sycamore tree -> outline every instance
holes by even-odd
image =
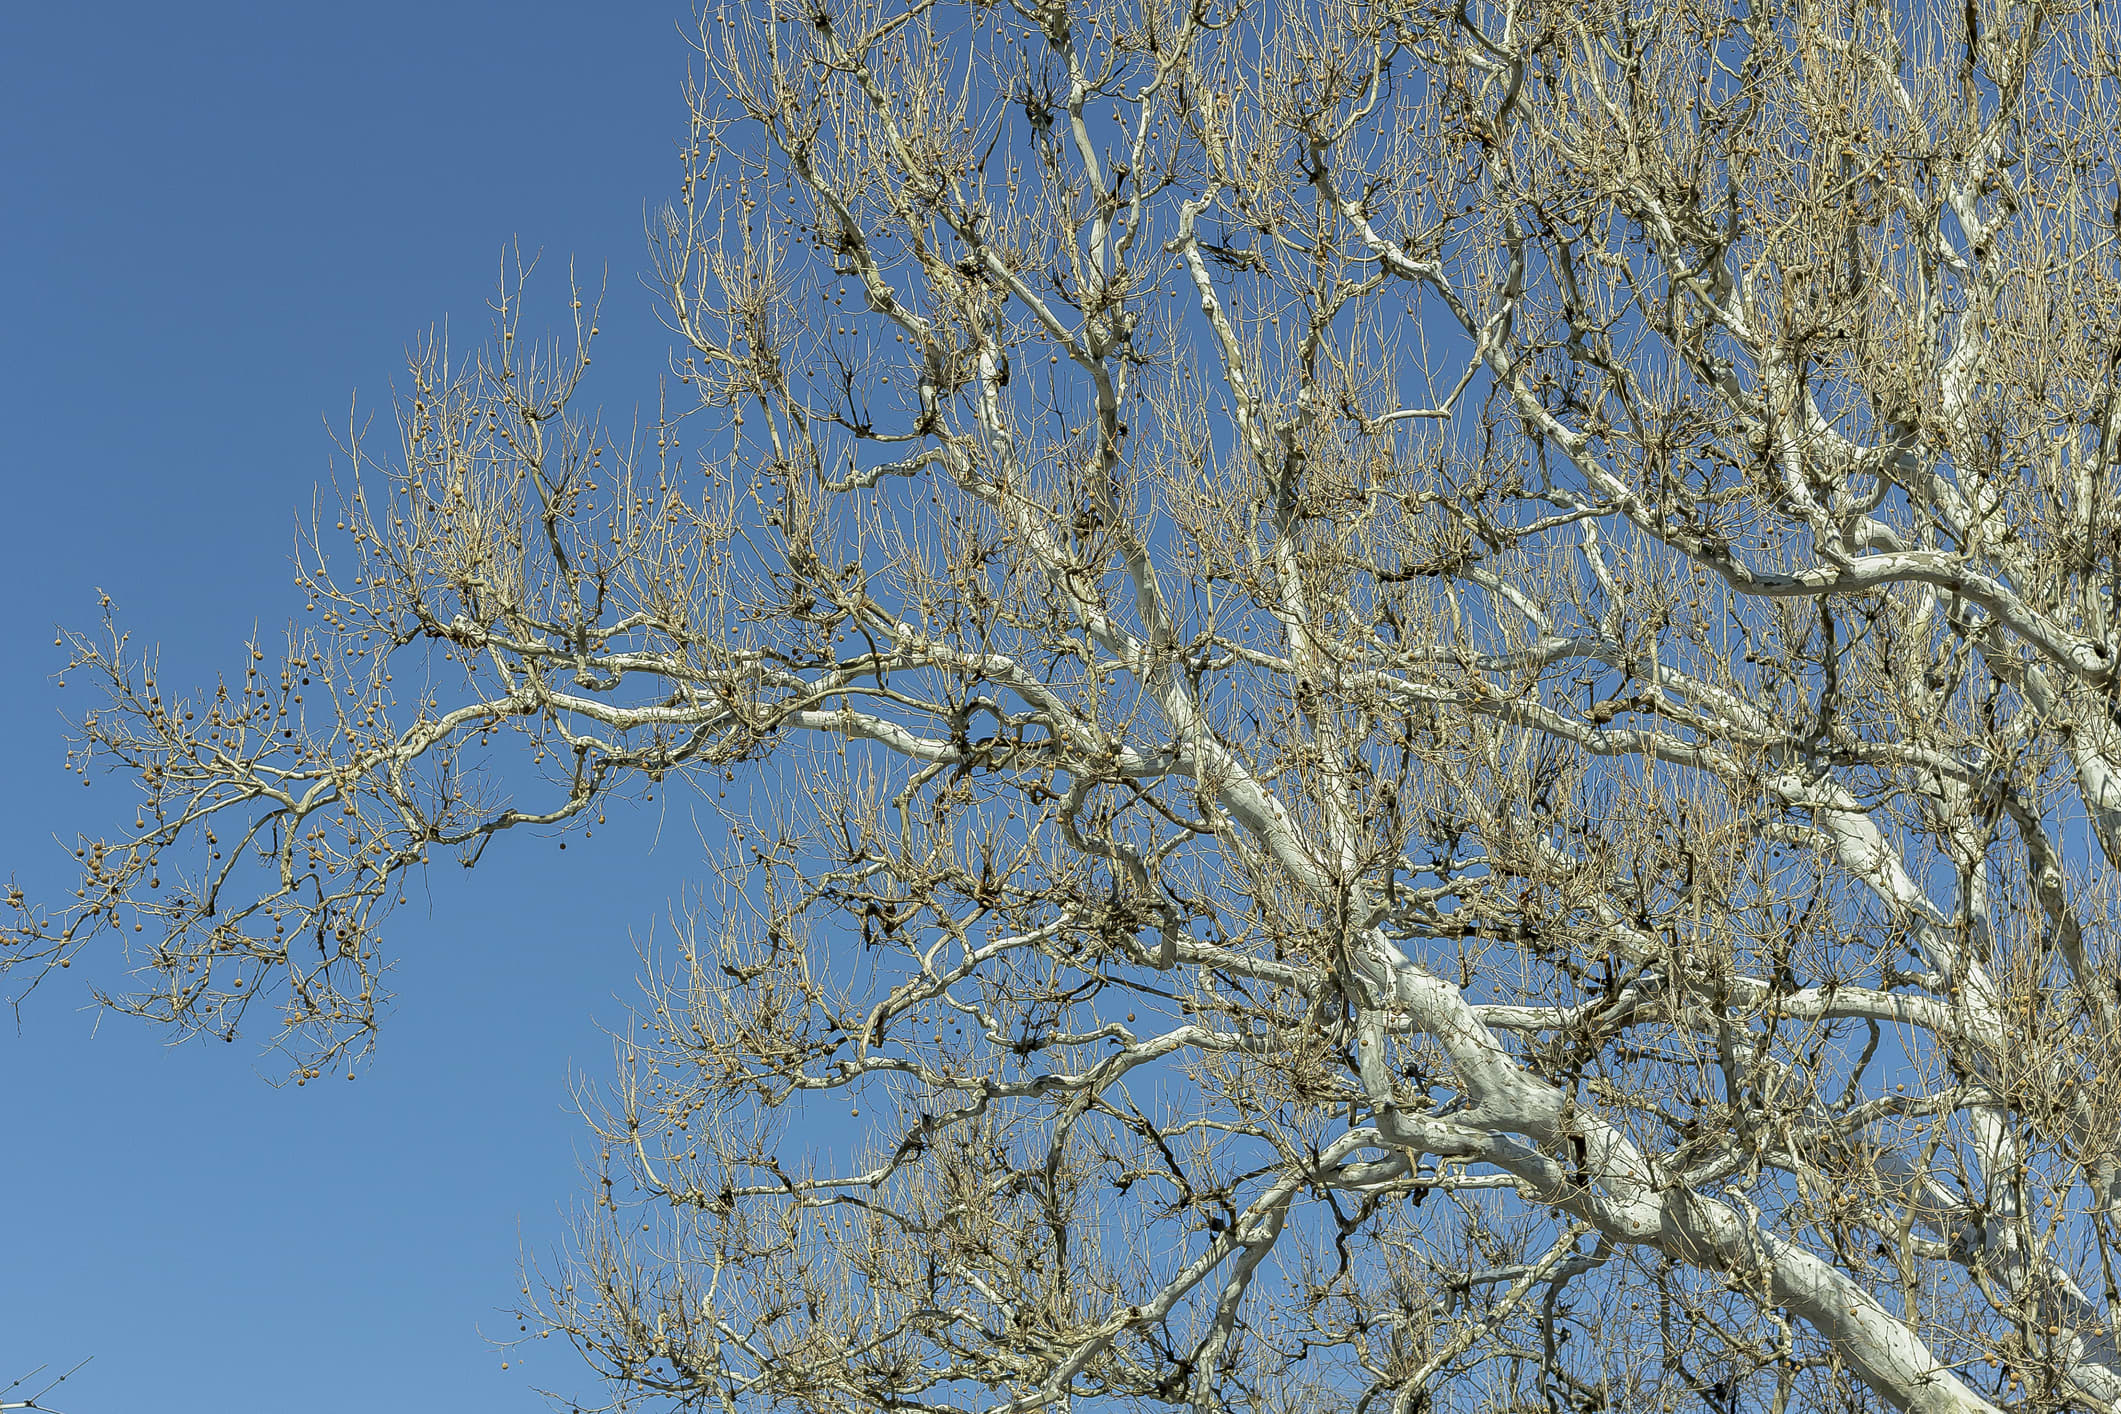
[[[300,552],[301,626],[190,693],[108,626],[67,640],[107,698],[80,723],[77,763],[137,786],[135,810],[79,843],[80,893],[55,905],[11,891],[5,956],[31,981],[114,936],[138,971],[111,1003],[185,1034],[267,1037],[305,1080],[366,1053],[382,996],[383,924],[408,876],[595,823],[660,789],[721,807],[714,848],[622,1044],[579,1238],[524,1296],[524,1338],[573,1341],[622,1406],[749,1410],[2044,1410],[2121,1408],[2121,979],[2113,931],[2121,840],[2121,364],[2116,18],[2092,3],[1436,0],[747,0],[703,16],[676,197],[649,222],[678,395],[648,437],[615,438],[579,409],[596,321],[576,300],[574,338],[538,338],[512,285],[482,351],[417,350],[391,433],[352,439],[342,502]],[[867,1136],[852,1157],[814,1142],[828,1112]]]

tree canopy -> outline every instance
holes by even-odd
[[[108,935],[130,947],[140,986],[111,1002],[188,1035],[266,1034],[305,1079],[372,1044],[389,916],[407,876],[680,789],[724,807],[728,832],[655,970],[598,1125],[604,1163],[577,1244],[526,1297],[525,1325],[574,1340],[621,1406],[949,1411],[1182,1406],[1205,1410],[2120,1409],[2121,983],[2112,930],[2120,837],[2121,266],[2116,23],[2091,5],[1150,0],[810,0],[704,16],[677,196],[649,221],[675,384],[648,445],[578,411],[597,321],[577,296],[571,337],[544,339],[516,284],[473,355],[421,346],[389,432],[349,442],[344,505],[301,550],[309,626],[187,697],[113,625],[70,641],[108,700],[81,723],[78,764],[138,783],[132,827],[81,839],[82,891],[57,908],[11,893],[5,957],[32,982]],[[829,1103],[864,1116],[865,1153],[820,1153],[803,1120]]]

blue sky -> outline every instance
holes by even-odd
[[[300,607],[288,566],[296,513],[331,469],[326,417],[343,418],[351,395],[382,401],[413,335],[443,319],[472,341],[508,244],[544,253],[539,293],[559,312],[567,262],[609,286],[592,395],[621,426],[652,405],[666,342],[641,283],[643,204],[674,192],[688,7],[369,2],[358,5],[9,5],[0,14],[0,250],[14,276],[0,352],[5,693],[0,693],[0,871],[47,899],[72,886],[57,835],[109,827],[127,799],[116,781],[86,791],[63,774],[62,712],[89,700],[54,683],[53,626],[93,624],[99,587],[113,595],[138,644],[159,644],[170,683],[209,683],[255,624],[271,630]],[[248,1045],[169,1048],[158,1034],[87,1008],[86,983],[120,981],[117,968],[77,967],[0,1031],[0,1212],[0,1384],[35,1365],[94,1360],[51,1402],[67,1412],[538,1408],[532,1384],[572,1387],[572,1357],[553,1349],[507,1369],[481,1334],[504,1335],[517,1253],[550,1248],[578,1182],[579,1123],[568,1110],[570,1076],[601,1079],[636,968],[633,947],[700,855],[688,820],[615,820],[594,851],[498,850],[473,887],[438,878],[430,909],[399,920],[398,996],[375,1063],[356,1081],[277,1089]]]

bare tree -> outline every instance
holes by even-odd
[[[47,1367],[40,1366],[0,1388],[0,1411],[27,1410],[38,1410],[48,1414],[61,1414],[51,1406],[39,1402],[90,1362],[85,1359],[63,1373],[46,1379],[32,1390],[28,1388],[43,1375]]]
[[[9,955],[40,977],[105,931],[126,936],[146,983],[115,1003],[190,1033],[269,1027],[307,1079],[369,1044],[385,916],[405,875],[519,829],[583,833],[617,803],[681,784],[727,801],[727,849],[658,967],[599,1124],[605,1165],[577,1247],[524,1308],[524,1337],[572,1339],[624,1405],[861,1410],[1188,1406],[1200,1409],[2121,1409],[2114,1242],[2121,1239],[2121,984],[2112,935],[2121,830],[2116,129],[2121,31],[2092,5],[1145,0],[805,0],[719,9],[703,22],[680,197],[651,223],[686,406],[631,443],[568,411],[597,329],[577,299],[574,343],[531,348],[508,286],[492,344],[468,361],[423,348],[390,440],[353,438],[345,508],[303,552],[300,586],[323,623],[185,700],[113,630],[70,640],[110,700],[82,723],[81,768],[116,767],[144,791],[130,832],[81,842],[81,895],[51,912],[14,893]],[[825,1155],[801,1119],[856,1104],[872,1148]]]

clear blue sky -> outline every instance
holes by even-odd
[[[99,586],[113,594],[138,642],[161,644],[167,682],[210,682],[255,622],[271,628],[299,608],[288,566],[295,512],[330,469],[324,418],[386,393],[408,339],[432,320],[476,336],[507,243],[544,251],[542,292],[559,311],[567,259],[610,284],[593,394],[622,423],[652,404],[665,341],[641,283],[643,203],[672,194],[682,110],[684,4],[203,4],[10,4],[0,11],[0,248],[12,277],[0,350],[1,615],[0,870],[47,899],[72,886],[55,833],[109,827],[126,801],[115,781],[85,791],[62,774],[61,712],[88,699],[54,684],[53,625],[91,625]],[[396,923],[398,997],[376,1063],[356,1081],[275,1090],[247,1045],[169,1049],[154,1032],[85,1009],[87,981],[117,982],[116,969],[76,968],[0,1033],[0,1384],[33,1365],[95,1359],[53,1402],[69,1414],[537,1408],[531,1384],[574,1385],[572,1358],[554,1348],[505,1372],[480,1333],[504,1334],[518,1248],[549,1249],[576,1188],[580,1127],[567,1108],[571,1073],[600,1079],[635,969],[632,945],[700,854],[690,823],[676,818],[598,832],[598,851],[516,847],[468,884],[439,878],[430,911]]]

